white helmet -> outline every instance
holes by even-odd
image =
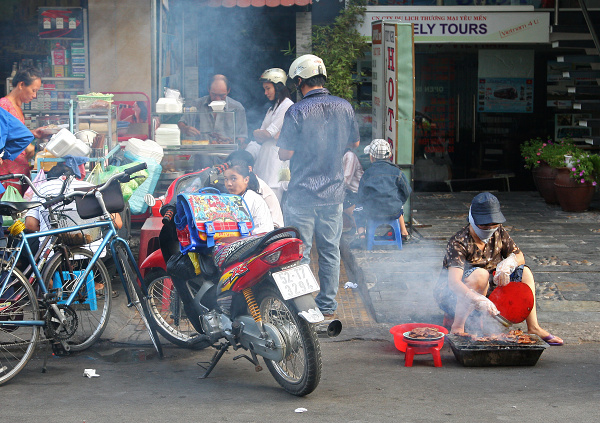
[[[270,82],[274,84],[281,83],[285,86],[287,79],[287,75],[283,69],[277,68],[272,68],[263,72],[258,81],[265,82]]]
[[[305,79],[318,75],[322,75],[327,78],[326,69],[322,59],[312,54],[308,54],[299,57],[291,64],[289,71],[289,77],[293,79],[299,77]]]

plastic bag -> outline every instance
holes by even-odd
[[[88,182],[91,184],[96,185],[100,184],[100,175],[102,172],[102,168],[100,164],[101,163],[96,163],[96,164],[92,170],[89,174],[86,179],[86,182]]]
[[[40,169],[36,176],[32,182],[36,189],[38,189],[42,183],[46,182],[47,179],[45,173],[43,169]],[[34,193],[31,187],[28,187],[23,196],[21,201],[31,201],[33,197]],[[7,201],[9,200],[5,200],[3,201]]]
[[[24,200],[18,190],[13,186],[9,185],[6,190],[2,197],[2,201],[7,202],[23,202]],[[14,221],[11,216],[3,216],[3,220],[2,225],[4,226],[8,226],[12,225]]]

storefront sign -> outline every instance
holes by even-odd
[[[368,7],[364,22],[358,29],[361,34],[367,37],[371,36],[370,23],[379,20],[391,20],[399,22],[414,24],[414,43],[549,43],[549,12],[534,12],[529,9],[525,12],[487,12],[478,7],[479,12],[471,12],[435,11],[440,8],[432,7],[430,12],[414,12],[406,11],[407,7],[382,8]],[[446,6],[445,10],[452,9]]]
[[[79,7],[72,8],[62,7],[40,7],[38,10],[38,34],[41,39],[81,39],[84,37],[83,30],[83,9]]]
[[[385,102],[384,86],[385,87],[383,55],[383,22],[377,22],[372,24],[372,139],[383,139],[384,121],[383,106]]]

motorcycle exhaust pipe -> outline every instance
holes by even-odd
[[[325,334],[329,337],[336,337],[341,333],[342,329],[342,322],[337,319],[332,320],[325,320],[316,324],[316,330],[317,334]]]

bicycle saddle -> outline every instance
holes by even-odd
[[[43,203],[35,201],[29,202],[10,202],[0,201],[0,215],[5,216],[10,216],[14,213],[20,213],[27,210],[41,206]]]

